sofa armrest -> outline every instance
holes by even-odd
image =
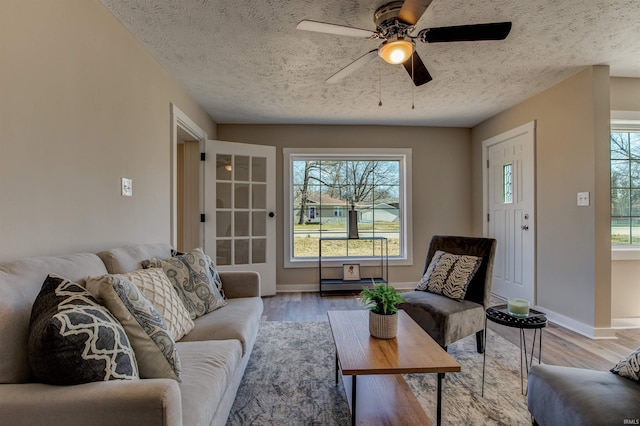
[[[252,271],[219,271],[220,278],[222,282],[222,287],[226,297],[229,298],[256,297],[260,297],[260,277],[259,273]]]
[[[91,383],[72,386],[55,386],[37,383],[17,384],[0,384],[0,423],[8,425],[45,425],[50,426],[89,425],[135,425],[182,426],[181,392],[176,381],[169,379],[143,379],[141,380],[117,380]]]

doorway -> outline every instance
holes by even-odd
[[[484,235],[497,239],[497,245],[492,278],[492,293],[504,298],[519,297],[527,299],[534,305],[536,301],[535,278],[536,253],[535,188],[535,121],[524,125],[484,141],[482,145],[483,161],[483,175]]]

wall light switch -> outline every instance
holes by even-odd
[[[590,193],[588,192],[578,192],[577,195],[577,205],[580,206],[589,206],[590,202]]]
[[[121,178],[121,195],[124,196],[131,197],[133,194],[132,183],[132,179],[126,178]]]

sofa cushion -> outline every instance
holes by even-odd
[[[195,319],[207,313],[224,306],[226,302],[219,290],[211,274],[209,261],[203,251],[198,248],[184,254],[169,258],[161,259],[153,258],[142,262],[143,268],[162,268],[169,278],[171,282],[190,314],[191,319]]]
[[[241,363],[242,353],[240,342],[236,340],[217,340],[219,341],[181,342],[177,344],[179,355],[183,363],[182,382],[179,384],[182,396],[183,425],[209,426],[224,395],[234,373]]]
[[[87,253],[80,253],[71,255],[54,257],[39,257],[23,259],[0,264],[0,288],[2,292],[0,299],[0,363],[0,383],[23,383],[28,381],[32,373],[30,368],[27,351],[30,317],[33,303],[49,273],[65,277],[72,281],[82,285],[89,275],[98,275],[106,273],[106,269],[102,261],[95,254]]]
[[[152,304],[135,285],[121,275],[105,275],[101,277],[91,277],[87,282],[87,288],[122,324],[130,340],[136,355],[141,378],[171,378],[180,381],[180,361],[176,351],[175,344],[161,316]]]
[[[58,276],[49,275],[34,302],[31,316],[29,342],[29,360],[36,380],[46,384],[59,385],[70,385],[108,380],[135,379],[139,377],[134,353],[126,334],[122,327],[109,311],[102,306],[82,287],[77,284]]]
[[[119,274],[134,284],[156,308],[162,317],[173,339],[177,341],[193,329],[194,325],[187,310],[163,270],[159,268],[152,268],[139,270],[126,274]]]
[[[172,249],[169,244],[161,243],[155,243],[153,244],[145,244],[126,246],[104,251],[97,253],[97,256],[103,261],[108,273],[115,274],[129,273],[142,268],[141,261],[152,258],[163,258],[171,256]]]
[[[482,261],[482,257],[466,255],[459,255],[437,250],[434,255],[424,275],[418,284],[415,290],[424,291],[428,291],[436,294],[440,294],[459,301],[464,299],[469,285],[480,265]]]
[[[579,368],[545,365],[533,365],[529,372],[528,381],[527,403],[529,410],[540,425],[621,425],[630,419],[640,419],[640,393],[638,383],[604,371],[597,371]]]
[[[182,342],[193,341],[236,339],[240,341],[242,345],[242,351],[243,357],[247,350],[247,346],[254,340],[259,328],[259,324],[263,309],[263,304],[262,299],[257,297],[253,298],[245,298],[229,299],[225,307],[207,314],[194,320],[195,327],[191,332],[183,337]]]
[[[633,352],[629,356],[623,360],[619,361],[610,371],[615,374],[638,382],[640,381],[640,347]]]
[[[458,340],[483,329],[485,318],[485,311],[482,305],[468,300],[458,301],[445,296],[423,291],[401,293],[407,301],[398,305],[399,309],[405,310],[411,317],[418,324],[438,343],[442,346],[446,346]]]

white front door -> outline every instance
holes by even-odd
[[[486,165],[483,175],[485,184],[484,205],[485,218],[484,235],[497,239],[497,246],[493,270],[492,293],[505,298],[514,297],[524,298],[535,304],[535,208],[535,177],[534,172],[535,140],[535,121],[522,126],[483,142],[483,159]]]
[[[205,217],[204,236],[204,250],[213,259],[220,270],[255,271],[260,272],[261,296],[276,295],[276,257],[275,206],[276,202],[275,189],[275,147],[208,140],[205,147],[204,200]]]

